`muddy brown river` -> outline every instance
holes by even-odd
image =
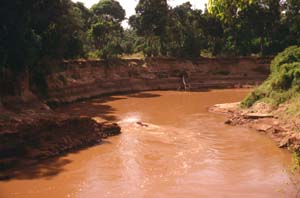
[[[157,91],[106,97],[63,107],[56,111],[71,113],[75,115],[88,116],[118,122],[122,128],[122,135],[106,139],[101,145],[90,148],[42,163],[37,167],[24,167],[24,176],[5,182],[0,182],[0,198],[14,197],[19,198],[62,198],[66,197],[87,198],[109,197],[124,198],[166,198],[170,197],[187,198],[218,197],[239,198],[262,198],[295,197],[297,190],[292,174],[290,173],[292,157],[287,151],[279,149],[272,141],[265,136],[247,128],[228,126],[224,124],[225,116],[208,112],[208,107],[214,104],[240,101],[250,90],[211,90],[213,91],[193,92]]]

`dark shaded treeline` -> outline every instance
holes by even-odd
[[[147,55],[164,55],[186,57],[198,57],[201,53],[216,56],[223,56],[274,55],[291,45],[299,45],[300,23],[300,0],[210,0],[208,5],[204,11],[193,9],[191,3],[185,3],[179,6],[172,8],[167,5],[167,0],[140,0],[136,8],[136,15],[130,17],[129,22],[133,29],[133,34],[139,35],[134,46],[134,51],[142,51]]]
[[[116,0],[101,0],[89,10],[81,3],[74,3],[69,0],[53,0],[49,1],[37,0],[2,0],[0,10],[0,57],[1,79],[5,78],[8,74],[2,71],[9,69],[16,81],[19,73],[29,72],[33,82],[41,86],[43,84],[42,73],[51,72],[51,65],[58,60],[88,57],[108,59],[116,57],[121,54],[129,54],[141,52],[146,56],[198,57],[202,54],[213,56],[237,56],[260,55],[274,55],[288,46],[300,44],[300,0],[292,0],[210,0],[208,6],[204,11],[193,9],[190,3],[185,3],[172,9],[165,0],[139,0],[136,10],[136,14],[128,19],[131,28],[124,30],[121,24],[125,19],[125,11]]]

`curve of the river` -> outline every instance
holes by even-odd
[[[297,190],[290,173],[291,161],[291,156],[287,151],[277,148],[275,144],[265,136],[247,128],[226,126],[224,122],[226,117],[208,112],[208,107],[217,103],[233,102],[240,101],[250,90],[213,90],[198,92],[155,91],[107,97],[70,105],[57,109],[58,112],[65,112],[76,115],[87,116],[118,122],[122,128],[122,135],[106,139],[102,144],[91,148],[46,162],[36,167],[24,167],[24,176],[5,182],[0,182],[0,197],[4,198],[13,197],[48,198],[57,197],[95,198],[102,197],[124,197],[129,198],[156,197],[231,197],[271,198],[280,197],[294,197]]]

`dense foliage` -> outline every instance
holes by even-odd
[[[121,24],[125,21],[126,13],[117,0],[101,0],[90,9],[86,8],[82,3],[74,3],[70,0],[53,0],[49,1],[37,0],[20,1],[22,0],[3,0],[0,9],[1,24],[0,29],[0,68],[8,67],[21,72],[28,69],[35,71],[42,66],[42,71],[54,60],[88,57],[108,59],[117,57],[121,55],[141,52],[146,56],[198,57],[202,54],[213,56],[237,56],[260,55],[274,55],[291,45],[300,45],[300,0],[210,0],[208,6],[204,11],[196,9],[188,2],[173,8],[169,6],[167,0],[139,0],[136,9],[136,14],[128,19],[130,27],[125,30]]]
[[[89,37],[93,46],[92,46],[96,51],[96,56],[106,59],[114,56],[118,54],[122,53],[121,45],[120,45],[123,33],[123,28],[121,27],[121,23],[125,18],[125,11],[117,1],[113,0],[102,0],[98,2],[100,3],[94,5],[91,9],[92,18],[90,18],[91,22],[91,26],[88,32]]]
[[[0,57],[1,67],[8,66],[17,70],[22,70],[34,64],[38,61],[48,58],[71,58],[83,55],[82,42],[81,38],[82,28],[79,18],[76,17],[76,10],[72,3],[68,0],[38,1],[27,1],[15,0],[17,1],[4,0],[1,5],[0,12],[1,19],[0,34],[1,41],[0,50]]]
[[[271,74],[267,80],[261,85],[252,92],[242,103],[243,106],[248,107],[252,106],[255,102],[259,101],[263,101],[275,105],[277,105],[292,99],[296,99],[299,100],[300,82],[300,47],[294,46],[288,48],[281,53],[279,53],[271,63]]]
[[[137,35],[135,41],[138,45],[132,45],[139,50],[134,49],[133,51],[141,51],[148,56],[164,55],[184,57],[195,57],[200,56],[202,52],[207,52],[213,56],[225,56],[274,55],[291,45],[299,45],[299,35],[300,29],[299,25],[300,11],[300,1],[294,0],[285,0],[287,1],[276,0],[210,0],[208,6],[204,11],[193,9],[190,3],[185,3],[174,8],[167,6],[165,0],[140,0],[136,8],[137,14],[129,18],[129,23]],[[140,40],[143,40],[143,46],[140,45]]]

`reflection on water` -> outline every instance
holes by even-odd
[[[72,105],[61,108],[57,111],[71,113],[71,114],[113,119],[122,126],[122,135],[108,139],[106,143],[60,159],[69,161],[60,173],[52,177],[8,181],[0,183],[0,197],[126,197],[218,197],[251,197],[255,198],[274,197],[295,197],[296,188],[291,182],[289,171],[291,156],[286,151],[278,149],[273,142],[266,137],[254,131],[240,127],[231,127],[223,124],[225,119],[222,115],[218,115],[207,112],[207,108],[215,103],[234,102],[241,100],[250,90],[218,90],[207,92],[175,92],[171,91],[163,92],[158,91],[133,94],[126,96],[115,96]]]

